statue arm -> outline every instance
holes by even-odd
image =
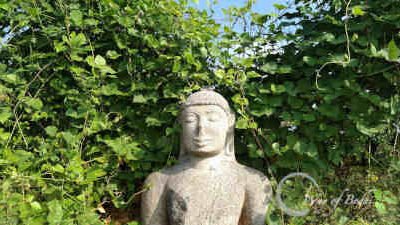
[[[159,172],[154,172],[148,176],[145,182],[145,187],[150,188],[142,194],[141,207],[141,215],[142,225],[168,225],[167,211],[166,206],[166,192],[165,188],[167,177]]]
[[[268,209],[268,204],[272,196],[272,189],[268,178],[261,173],[252,169],[248,171],[246,178],[246,188],[245,201],[243,210],[242,215],[242,219],[246,225],[265,225],[266,213]]]

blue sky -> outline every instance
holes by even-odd
[[[217,1],[216,5],[212,5],[215,12],[213,17],[218,23],[227,24],[228,24],[228,22],[224,16],[222,9],[227,8],[231,6],[238,6],[236,7],[244,6],[247,1],[248,0],[217,0]],[[288,0],[255,0],[255,4],[253,6],[252,11],[255,12],[263,14],[278,12],[274,7],[273,5],[276,4],[280,4],[287,5]],[[192,0],[192,1],[191,5],[197,8],[202,9],[209,9],[209,3],[211,3],[215,0],[198,0],[198,3],[194,3],[195,1],[196,0]],[[0,46],[5,40],[9,37],[4,37],[3,41],[0,41]]]
[[[281,4],[286,5],[287,1],[288,0],[256,0],[255,4],[253,6],[252,11],[264,14],[277,12],[273,5],[276,4]],[[215,19],[219,22],[223,22],[224,15],[223,14],[222,10],[223,8],[227,8],[231,6],[244,6],[247,1],[248,0],[217,0],[217,4],[212,7],[215,11],[214,19]],[[198,4],[194,3],[192,5],[200,9],[209,9],[208,2],[213,2],[213,0],[198,0]]]

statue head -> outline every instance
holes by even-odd
[[[228,103],[224,97],[211,89],[201,89],[201,90],[190,95],[182,106],[179,116],[179,120],[182,127],[181,142],[180,159],[192,155],[199,157],[211,157],[216,155],[223,154],[233,160],[235,160],[234,151],[234,133],[235,117],[234,113],[230,108]]]

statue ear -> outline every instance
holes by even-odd
[[[233,127],[234,130],[235,122],[235,116],[234,112],[231,111],[228,120],[229,118],[229,127]]]
[[[180,160],[184,157],[185,157],[187,153],[182,140],[183,140],[182,135],[183,135],[181,132],[180,137],[180,145],[179,160]]]
[[[176,121],[180,126],[182,123],[182,111],[180,111],[177,116]]]
[[[235,114],[231,111],[228,117],[229,122],[228,120],[229,125],[226,138],[225,145],[225,154],[232,159],[235,160],[234,145],[234,138],[235,120]]]

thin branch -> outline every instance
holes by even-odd
[[[17,110],[20,103],[21,105],[22,101],[20,98],[13,109],[13,113],[15,118],[15,122],[9,137],[5,146],[7,148],[10,142],[11,141],[16,128],[17,127],[18,127],[20,131],[23,138],[25,144],[28,149],[29,146],[25,137],[23,133],[23,130],[20,125],[19,120],[22,116],[22,112],[19,116],[17,112]],[[22,96],[25,96],[28,91],[31,84],[40,77],[40,74],[51,65],[55,62],[51,62],[47,64],[37,72],[33,79],[28,83],[24,91]],[[38,92],[40,90],[39,88]]]
[[[346,5],[345,12],[344,23],[346,39],[347,58],[346,61],[330,61],[323,64],[320,68],[316,70],[315,83],[316,88],[319,90],[320,90],[320,88],[318,84],[318,78],[322,77],[320,73],[327,65],[334,64],[341,64],[344,66],[350,63],[351,59],[350,44],[350,40],[348,32],[349,11],[349,8],[352,0],[349,0]]]

